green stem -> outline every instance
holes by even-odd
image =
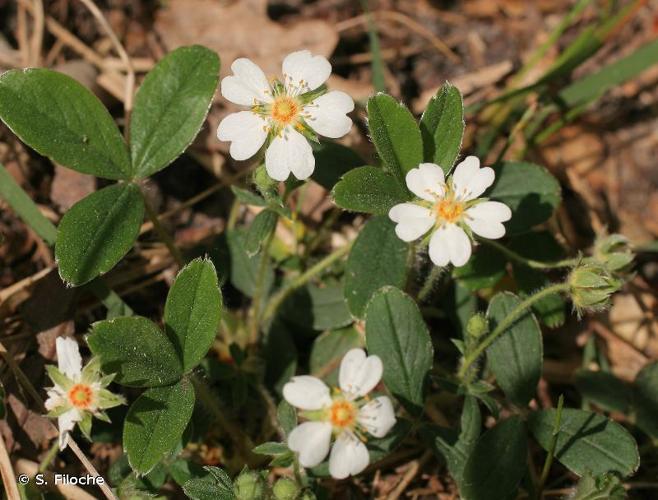
[[[348,253],[352,247],[352,243],[350,242],[330,254],[283,287],[271,298],[263,314],[263,323],[265,323],[273,317],[280,306],[293,292],[305,284]]]
[[[257,342],[260,330],[261,305],[263,297],[267,272],[270,256],[270,248],[276,231],[272,231],[263,243],[261,248],[260,259],[258,267],[254,295],[253,297],[248,330],[249,334],[249,344],[253,345]]]
[[[157,214],[153,208],[144,192],[140,190],[144,203],[145,208],[148,216],[160,238],[167,247],[170,253],[179,267],[184,267],[185,263],[184,259],[180,251],[176,245],[172,237],[161,224]]]
[[[549,262],[544,262],[526,258],[494,240],[478,238],[478,241],[494,248],[512,260],[520,263],[532,268],[545,270],[552,269],[573,267],[579,263],[585,262],[589,259],[579,257],[573,258],[569,258],[557,261]]]
[[[560,429],[561,417],[564,400],[563,395],[560,395],[556,412],[553,428],[552,436],[550,444],[539,481],[536,494],[538,499],[540,499],[554,458],[555,450]]]
[[[38,468],[38,472],[42,473],[49,469],[50,465],[56,457],[59,450],[59,444],[58,440],[54,440],[52,445],[48,452],[40,463]]]
[[[441,276],[445,268],[434,265],[417,296],[417,301],[422,304],[427,299],[434,288],[437,281]]]
[[[469,368],[490,345],[520,318],[523,313],[535,303],[540,300],[549,295],[568,291],[570,286],[568,283],[558,283],[547,287],[528,297],[520,303],[498,324],[494,330],[485,337],[483,341],[478,344],[475,349],[466,355],[462,365],[458,373],[458,378],[463,379]]]

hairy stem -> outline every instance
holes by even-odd
[[[554,458],[557,441],[560,429],[562,411],[564,400],[563,395],[560,395],[558,403],[553,428],[551,441],[539,481],[536,494],[537,499],[541,498],[543,489],[548,478],[549,472]]]
[[[569,284],[565,283],[558,283],[547,287],[528,297],[520,303],[498,324],[494,330],[490,333],[469,353],[465,357],[458,373],[458,378],[463,379],[468,370],[472,365],[488,347],[512,326],[533,304],[549,295],[566,292],[569,288]]]
[[[433,290],[437,282],[440,278],[445,268],[437,266],[433,266],[433,267],[422,287],[418,294],[417,299],[419,303],[423,303],[429,296]]]
[[[265,284],[270,255],[270,248],[276,232],[273,230],[262,244],[259,263],[257,273],[256,285],[253,298],[248,331],[249,333],[249,344],[254,344],[257,342],[260,330],[260,326],[261,306],[265,292]]]

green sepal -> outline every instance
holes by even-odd
[[[97,403],[98,407],[102,409],[106,409],[118,406],[127,403],[124,397],[120,395],[115,394],[106,389],[100,389],[97,394]]]
[[[69,378],[63,373],[54,365],[46,365],[46,370],[49,377],[53,382],[60,387],[65,391],[67,391],[72,388],[75,384],[75,382]]]
[[[92,416],[89,412],[84,412],[82,418],[78,423],[79,427],[85,438],[91,441]]]

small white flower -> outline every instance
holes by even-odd
[[[471,256],[473,233],[488,239],[497,239],[503,237],[505,233],[503,222],[510,220],[512,214],[509,207],[500,202],[477,199],[494,183],[495,173],[490,167],[480,168],[480,160],[474,156],[469,156],[457,165],[451,177],[446,182],[442,168],[432,163],[424,163],[409,171],[406,176],[406,184],[410,191],[420,199],[413,202],[396,205],[389,210],[389,218],[397,224],[395,230],[399,238],[408,242],[420,238],[431,230],[433,233],[429,241],[429,257],[436,266],[445,266],[451,262],[457,267],[465,265]]]
[[[332,435],[336,437],[329,459],[329,471],[333,478],[340,479],[361,473],[369,464],[369,453],[363,442],[366,432],[377,438],[384,437],[396,423],[393,406],[389,398],[383,395],[371,400],[367,395],[379,382],[383,373],[383,364],[377,355],[366,356],[364,350],[356,348],[347,352],[342,360],[339,371],[339,387],[332,397],[329,387],[321,380],[312,376],[296,376],[282,388],[285,400],[302,411],[301,415],[309,420],[294,428],[288,438],[288,445],[291,450],[299,453],[299,463],[305,467],[313,467],[321,463],[329,453]]]
[[[69,434],[78,422],[84,434],[88,437],[91,430],[91,420],[92,416],[108,421],[108,417],[101,410],[124,404],[125,400],[120,396],[115,395],[106,389],[114,377],[113,375],[103,377],[100,373],[100,362],[98,358],[94,358],[83,368],[78,345],[73,339],[58,337],[56,341],[56,349],[58,360],[58,367],[50,365],[46,367],[49,376],[55,385],[47,391],[48,398],[45,402],[45,406],[51,417],[57,417],[58,421],[60,451],[67,447]]]
[[[265,156],[265,166],[270,178],[280,181],[286,180],[291,172],[300,180],[307,179],[314,171],[315,161],[308,139],[317,140],[315,134],[333,138],[343,137],[351,128],[353,121],[346,115],[354,109],[354,103],[351,97],[340,91],[327,92],[323,85],[331,73],[331,66],[327,59],[321,56],[313,56],[307,49],[287,55],[282,64],[283,82],[276,80],[269,82],[262,70],[249,59],[241,58],[234,61],[231,67],[234,74],[223,79],[221,83],[221,93],[228,100],[238,105],[249,106],[251,110],[230,114],[222,120],[217,131],[217,137],[223,141],[230,141],[230,155],[236,160],[245,160],[256,154],[267,141],[268,145]]]

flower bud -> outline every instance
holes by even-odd
[[[274,485],[273,490],[274,498],[277,500],[295,500],[300,489],[296,482],[289,478],[280,478]]]
[[[278,181],[273,180],[268,174],[264,165],[261,165],[254,170],[253,179],[255,186],[259,192],[268,202],[277,200],[278,196]]]
[[[622,273],[629,268],[634,258],[628,239],[618,233],[606,236],[597,238],[594,247],[593,256],[597,261],[603,263],[612,273]]]
[[[483,336],[489,331],[488,324],[487,320],[483,314],[476,314],[469,319],[466,326],[467,335],[473,339],[478,339]]]
[[[607,267],[600,263],[589,263],[578,266],[572,270],[568,280],[572,301],[577,311],[581,312],[587,310],[597,311],[604,309],[609,305],[611,295],[620,289],[622,284],[621,280],[613,277]]]
[[[267,497],[267,485],[265,480],[259,472],[244,469],[235,481],[234,486],[235,495],[238,500],[261,500]]]

